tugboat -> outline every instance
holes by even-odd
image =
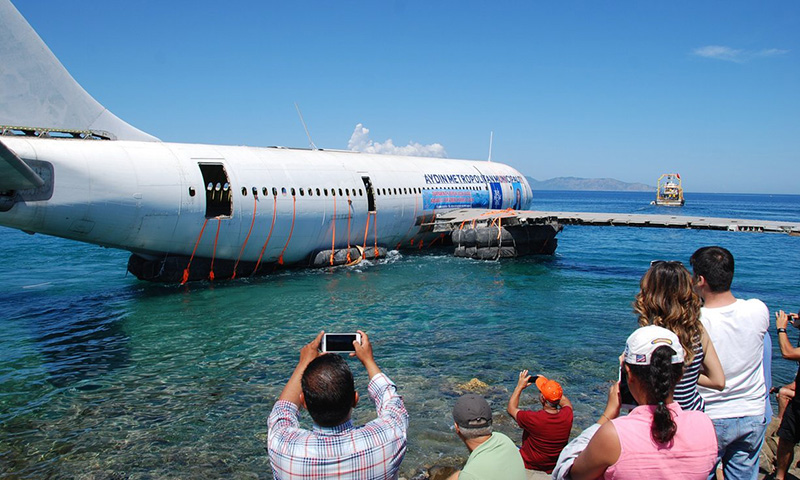
[[[685,202],[682,188],[680,175],[676,173],[663,174],[659,177],[655,201],[651,202],[651,204],[662,206],[683,206]]]

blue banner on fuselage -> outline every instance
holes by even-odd
[[[502,208],[503,199],[502,188],[501,183],[489,183],[491,195],[491,209],[498,209]]]
[[[423,190],[423,209],[430,210],[446,208],[488,208],[489,200],[487,192],[483,191],[479,191],[455,189],[433,189],[433,190]]]

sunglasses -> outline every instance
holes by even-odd
[[[683,266],[682,262],[678,261],[655,260],[654,261],[653,259],[650,263],[651,268],[652,267],[661,264],[673,265],[677,265],[683,267]]]

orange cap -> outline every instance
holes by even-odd
[[[545,377],[540,375],[536,380],[536,385],[546,400],[553,403],[559,402],[563,394],[563,390],[559,383],[553,380],[549,380]]]

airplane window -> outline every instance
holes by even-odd
[[[359,196],[363,196],[363,192],[362,189],[358,189],[358,192]]]
[[[194,187],[189,187],[189,195],[192,197],[196,196],[195,195],[195,191]]]
[[[317,196],[321,196],[320,191],[320,189],[318,188],[316,188],[316,194]],[[327,196],[327,193],[326,194]]]
[[[274,196],[277,196],[278,192],[276,187],[273,187],[272,190]]]
[[[385,187],[383,190],[383,194],[386,195],[387,195],[387,192]]]
[[[213,189],[213,183],[209,182],[207,186],[207,190],[210,191],[214,190]]]
[[[313,189],[311,188],[308,189],[308,194],[309,196],[313,196]]]
[[[394,194],[397,195],[398,193],[398,189],[396,188],[394,188]]]
[[[304,196],[304,189],[302,188],[299,189],[300,195],[300,196]]]
[[[346,196],[350,196],[350,192],[349,189],[345,189],[345,192]]]
[[[341,188],[339,188],[339,196],[343,196],[343,193]]]
[[[404,189],[404,194],[408,194],[408,188],[404,188],[403,191]]]
[[[285,187],[282,187],[281,191],[283,196],[287,195],[287,191]]]
[[[258,195],[258,191],[257,187],[253,186],[255,187],[252,187],[252,192],[254,196],[257,196]]]
[[[247,194],[247,189],[246,187],[242,187],[241,191],[243,196],[246,196]]]
[[[268,191],[267,187],[263,187],[262,189],[262,193],[265,197],[266,196],[268,195]]]
[[[332,196],[336,196],[336,191],[335,189],[331,189],[331,192]]]
[[[324,189],[324,195],[327,196],[328,196],[328,189]]]
[[[291,195],[294,196],[296,195],[295,190],[295,188],[291,188]]]

